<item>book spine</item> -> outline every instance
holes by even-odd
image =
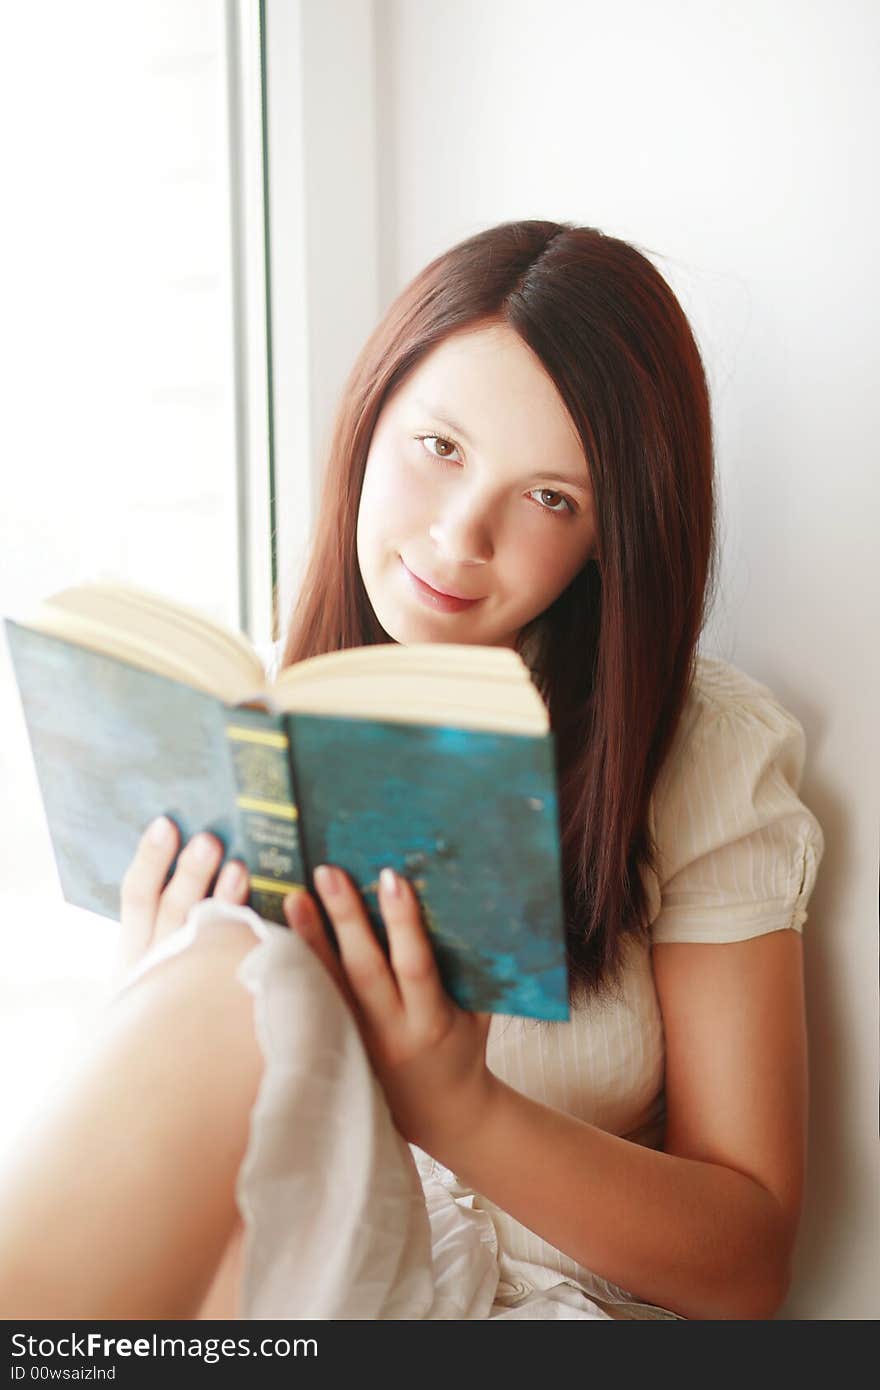
[[[250,906],[264,919],[286,925],[282,898],[290,890],[307,886],[299,822],[299,810],[294,793],[289,742],[284,715],[254,706],[227,708],[225,728],[235,789],[238,841],[250,873]]]

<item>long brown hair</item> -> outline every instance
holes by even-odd
[[[717,575],[711,406],[702,360],[686,316],[665,279],[639,249],[591,227],[528,219],[494,226],[457,244],[426,266],[398,296],[361,350],[344,388],[330,443],[309,557],[285,638],[281,667],[324,652],[391,641],[372,609],[358,567],[356,541],[358,507],[372,435],[384,403],[426,354],[453,332],[505,322],[531,347],[554,382],[579,434],[591,475],[598,539],[595,554],[551,606],[520,632],[516,650],[540,634],[540,655],[531,672],[549,708],[556,749],[571,1005],[619,989],[627,936],[647,936],[646,896],[639,865],[656,866],[656,851],[647,822],[650,797],[693,679],[695,651]]]

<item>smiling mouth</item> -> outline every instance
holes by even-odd
[[[436,589],[409,569],[401,555],[400,559],[402,566],[411,586],[418,597],[440,611],[451,612],[462,611],[481,601],[483,596],[470,599],[457,596],[441,590]]]
[[[403,562],[405,567],[412,576],[415,579],[427,589],[444,597],[458,600],[464,602],[477,602],[478,598],[470,598],[466,596],[460,595],[454,592],[438,588],[412,571]]]

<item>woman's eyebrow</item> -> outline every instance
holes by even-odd
[[[470,446],[474,448],[474,442],[466,430],[442,412],[433,408],[430,404],[421,400],[414,400],[415,406],[428,414],[431,418],[447,428],[459,437]],[[577,477],[560,473],[550,469],[538,469],[532,471],[587,492],[591,491],[589,477]]]
[[[429,416],[460,436],[469,445],[473,446],[473,441],[466,430],[458,424],[422,400],[416,400],[414,403],[416,407],[426,412]]]

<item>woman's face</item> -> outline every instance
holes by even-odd
[[[379,622],[393,640],[405,644],[420,642],[474,643],[512,647],[521,628],[553,603],[593,554],[596,540],[593,499],[585,455],[563,401],[536,356],[510,327],[495,325],[450,336],[429,353],[386,403],[377,422],[368,457],[358,516],[357,552],[363,582]],[[410,578],[410,574],[443,592],[479,601],[452,611]]]

